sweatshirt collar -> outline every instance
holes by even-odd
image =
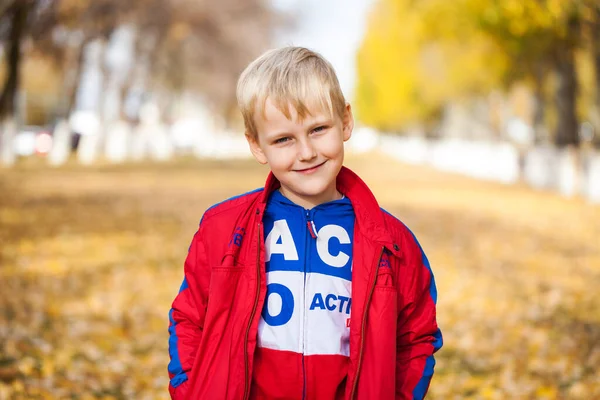
[[[381,244],[394,253],[396,253],[390,233],[386,228],[383,213],[374,195],[364,181],[348,168],[343,166],[340,171],[336,179],[337,189],[350,200],[356,216],[355,223],[355,228],[359,228],[364,235]],[[271,194],[281,186],[279,181],[275,177],[271,171],[265,184],[265,189],[262,194],[260,200],[265,206]]]
[[[293,207],[302,209],[307,210],[303,207],[295,203],[291,200],[284,196],[281,191],[276,189],[270,194],[269,198],[268,203],[275,203]],[[337,207],[341,205],[346,205],[351,209],[351,203],[349,199],[344,195],[341,199],[334,200],[320,204],[312,208],[312,210],[319,210],[328,209],[332,207]]]

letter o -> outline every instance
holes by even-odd
[[[265,305],[263,308],[262,316],[266,323],[271,326],[281,326],[288,322],[292,316],[294,308],[294,300],[292,292],[284,285],[276,283],[272,283],[268,285],[265,300]],[[280,295],[281,300],[281,309],[277,315],[270,315],[269,313],[268,306],[270,298],[274,294]]]

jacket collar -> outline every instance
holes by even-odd
[[[383,213],[375,197],[369,188],[360,177],[348,168],[343,166],[338,175],[336,181],[337,187],[340,192],[350,199],[356,216],[355,225],[364,235],[386,247],[393,253],[397,253],[390,233],[386,227]],[[262,193],[260,200],[261,204],[263,210],[271,193],[281,187],[280,183],[271,171],[265,183],[265,189]]]

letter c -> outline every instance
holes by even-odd
[[[338,239],[341,244],[350,244],[351,242],[350,238],[346,230],[340,226],[331,224],[322,227],[319,231],[317,237],[317,250],[318,254],[323,261],[330,266],[340,268],[345,266],[348,262],[350,258],[347,254],[341,251],[335,256],[330,253],[329,248],[329,240],[334,237]]]
[[[336,296],[332,294],[328,294],[326,297],[325,301],[327,309],[330,311],[331,311],[335,310],[336,306],[335,304],[330,304],[330,300],[334,301],[337,300]]]

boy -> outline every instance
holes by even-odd
[[[205,212],[186,259],[184,281],[170,311],[169,368],[171,398],[176,399],[316,399],[321,400],[348,399],[371,400],[424,398],[433,372],[433,353],[442,346],[442,338],[436,322],[436,288],[428,261],[411,232],[398,220],[381,209],[365,183],[343,165],[344,143],[350,138],[354,124],[350,105],[346,103],[332,66],[318,54],[304,48],[288,47],[269,51],[250,64],[239,79],[237,93],[251,152],[260,164],[268,164],[271,170],[264,188],[216,204]]]

